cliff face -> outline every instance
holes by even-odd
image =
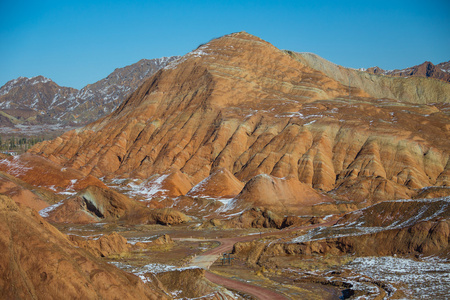
[[[345,75],[358,73],[345,69],[335,77],[307,65],[298,55],[281,51],[267,42],[246,33],[237,33],[213,40],[165,67],[148,80],[110,115],[77,131],[71,131],[52,141],[44,142],[34,147],[31,152],[45,156],[58,163],[98,177],[148,178],[155,174],[162,174],[170,168],[178,169],[189,177],[194,185],[221,168],[227,169],[240,181],[245,182],[262,173],[281,178],[290,176],[317,190],[331,192],[339,197],[367,204],[379,200],[407,197],[423,186],[450,185],[449,145],[450,123],[448,104],[417,104],[449,101],[444,97],[438,101],[420,98],[418,94],[436,88],[435,94],[450,95],[445,83],[419,78],[390,78],[371,82],[374,75],[363,73],[350,89]],[[421,81],[430,83],[430,87],[421,89]],[[409,97],[409,87],[414,87],[414,96]],[[396,80],[402,81],[403,85],[396,85]],[[411,101],[402,102],[399,98]]]

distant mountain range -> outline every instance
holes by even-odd
[[[450,61],[441,63],[436,65],[427,61],[423,63],[409,68],[398,70],[384,70],[378,67],[373,67],[365,70],[365,71],[373,74],[404,77],[416,76],[423,77],[432,78],[448,82],[450,82]]]
[[[19,125],[31,125],[56,124],[74,126],[81,126],[96,120],[112,111],[128,96],[148,78],[178,57],[174,56],[154,59],[143,59],[136,63],[125,67],[117,69],[105,78],[92,84],[86,86],[80,90],[68,87],[62,87],[46,77],[38,76],[30,78],[22,77],[7,82],[0,90],[0,127],[13,127]]]

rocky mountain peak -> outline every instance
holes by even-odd
[[[54,83],[52,80],[41,75],[29,78],[25,77],[19,77],[13,80],[8,81],[5,85],[0,88],[0,96],[2,96],[14,90],[15,89],[19,89],[32,86],[39,84]]]

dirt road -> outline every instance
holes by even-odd
[[[333,226],[337,221],[331,221],[324,223],[311,225],[292,228],[287,229],[276,232],[272,232],[261,234],[242,236],[233,238],[217,239],[220,244],[218,247],[209,250],[198,256],[194,257],[189,266],[197,266],[208,270],[213,263],[225,253],[231,251],[235,243],[240,242],[249,241],[263,237],[278,235],[293,231],[303,230],[307,230],[322,226]],[[234,290],[240,291],[254,296],[261,300],[280,299],[284,300],[289,299],[283,295],[265,288],[258,286],[220,276],[206,270],[205,277],[212,282]]]
[[[278,293],[268,289],[258,286],[253,285],[236,280],[231,279],[217,275],[208,271],[205,272],[205,277],[212,282],[230,289],[240,291],[251,295],[256,297],[261,300],[286,300],[290,298],[288,298]]]
[[[334,225],[337,221],[331,221],[329,222],[311,225],[307,225],[298,227],[284,229],[279,231],[266,233],[243,236],[232,238],[217,239],[216,241],[220,243],[219,247],[214,248],[203,253],[202,255],[220,255],[226,252],[230,252],[232,250],[235,243],[240,242],[250,241],[264,237],[280,235],[289,232],[303,230],[309,230],[318,227],[326,226],[330,226]]]

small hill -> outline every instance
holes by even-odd
[[[228,169],[224,168],[220,168],[214,172],[209,176],[192,188],[185,196],[198,197],[225,198],[232,198],[238,195],[241,191],[244,186],[244,184],[235,177]]]
[[[332,202],[331,198],[320,194],[312,188],[292,177],[284,179],[279,178],[264,174],[261,174],[248,181],[240,194],[233,200],[233,204],[239,207],[249,205],[260,207],[282,214],[312,214],[312,207],[320,203]]]
[[[119,221],[130,224],[161,224],[168,225],[184,223],[191,219],[179,211],[172,209],[150,209],[141,203],[129,198],[126,196],[111,189],[94,186],[89,186],[76,194],[54,205],[40,211],[40,214],[45,217],[48,221],[56,223],[74,223],[81,224],[103,222],[114,222]]]

